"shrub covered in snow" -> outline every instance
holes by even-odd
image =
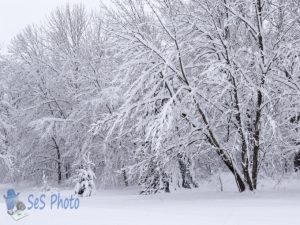
[[[95,165],[94,164],[90,159],[90,153],[86,153],[88,154],[83,155],[83,158],[81,166],[80,165],[81,168],[77,170],[77,175],[75,179],[74,180],[76,183],[75,190],[75,194],[83,197],[87,197],[91,196],[92,192],[95,188],[95,185],[94,180],[96,177],[94,172],[91,168]]]

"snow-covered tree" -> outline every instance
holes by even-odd
[[[80,167],[81,168],[77,169],[77,174],[75,179],[74,177],[74,182],[76,183],[75,190],[75,194],[83,197],[87,197],[91,196],[94,189],[95,189],[95,185],[94,180],[96,177],[93,168],[96,165],[91,161],[90,157],[90,153],[88,152],[82,156],[82,158],[80,162]]]
[[[180,174],[178,156],[183,154],[195,160],[195,156],[212,151],[215,155],[233,175],[240,191],[256,189],[258,175],[266,159],[272,161],[274,155],[283,155],[295,147],[295,129],[291,129],[290,119],[298,108],[298,77],[294,82],[292,74],[297,71],[298,45],[296,35],[298,27],[293,28],[297,22],[293,11],[289,7],[295,7],[292,2],[244,1],[225,1],[221,0],[209,1],[117,1],[117,10],[108,11],[112,25],[107,28],[115,37],[116,48],[121,49],[119,53],[124,59],[119,71],[123,86],[126,100],[118,112],[109,119],[98,123],[102,127],[109,126],[108,138],[128,138],[139,144],[133,151],[137,160],[132,166],[136,174],[143,173],[141,182],[149,188],[166,189],[172,183],[176,183]],[[148,181],[146,175],[150,170],[150,176]]]
[[[111,67],[114,60],[110,60],[110,54],[105,52],[105,37],[101,31],[101,20],[94,15],[87,14],[83,5],[77,5],[71,6],[67,5],[52,12],[46,23],[40,27],[34,26],[29,26],[14,39],[10,48],[10,54],[15,58],[13,79],[22,78],[11,84],[11,88],[16,90],[14,97],[23,96],[17,103],[21,113],[18,128],[19,142],[24,143],[19,145],[21,162],[26,170],[24,177],[40,176],[43,170],[57,179],[58,183],[71,177],[73,165],[76,161],[75,156],[87,146],[90,151],[97,148],[90,145],[96,143],[96,138],[91,138],[87,135],[91,124],[97,121],[102,112],[113,110],[113,104],[107,97],[106,91],[109,74],[108,69],[108,59]],[[98,146],[102,145],[97,138]]]
[[[13,101],[11,98],[11,94],[9,91],[8,84],[9,80],[6,76],[7,72],[8,72],[7,67],[8,69],[7,63],[0,58],[0,167],[2,171],[7,171],[3,173],[2,179],[8,178],[12,178],[15,171],[13,167],[14,165],[14,154],[15,156],[14,147],[14,137],[15,139],[14,132],[15,132],[14,117],[16,112],[13,105]],[[5,176],[4,174],[8,174],[10,176]]]
[[[4,163],[14,159],[19,178],[39,181],[44,170],[49,178],[63,183],[76,174],[87,182],[88,176],[92,177],[83,161],[89,151],[93,159],[93,172],[102,186],[140,184],[142,193],[168,192],[181,188],[193,188],[201,185],[201,179],[208,179],[223,171],[231,171],[239,191],[258,189],[258,178],[292,172],[299,162],[299,33],[300,29],[298,3],[293,0],[253,0],[193,0],[189,1],[177,0],[170,1],[152,0],[116,0],[111,8],[103,6],[99,12],[87,12],[83,5],[59,7],[50,14],[44,24],[28,26],[14,39],[9,49],[9,53],[1,58],[0,111],[0,148]]]

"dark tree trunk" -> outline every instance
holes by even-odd
[[[246,187],[244,181],[239,173],[237,169],[231,160],[230,156],[228,156],[224,150],[225,149],[222,149],[219,143],[215,137],[213,132],[210,127],[207,119],[203,111],[200,106],[197,102],[195,97],[194,96],[194,101],[196,105],[198,111],[205,125],[206,125],[207,133],[205,134],[209,143],[214,147],[216,152],[220,157],[223,162],[226,166],[231,172],[234,175],[239,192],[241,192],[245,191]]]
[[[178,154],[178,160],[179,168],[181,173],[182,179],[182,186],[183,188],[187,188],[189,189],[193,187],[197,188],[199,186],[194,181],[192,176],[191,174],[190,167],[190,163],[189,159],[188,159],[184,156],[182,154]]]
[[[68,161],[65,165],[65,173],[66,179],[69,179],[71,177],[70,164]]]
[[[260,128],[261,110],[260,108],[262,103],[262,95],[260,91],[258,91],[258,96],[256,113],[256,117],[254,127],[254,140],[253,155],[252,164],[253,162],[252,174],[253,188],[256,189],[257,187],[258,166],[259,157],[260,139]]]
[[[252,172],[252,176],[253,188],[256,190],[257,186],[258,166],[259,162],[260,139],[260,132],[261,110],[261,106],[263,103],[263,97],[262,93],[260,89],[258,89],[257,92],[257,99],[256,112],[254,126],[254,139],[253,156],[252,161],[253,165]],[[263,6],[261,0],[257,0],[256,4],[257,18],[257,22],[258,36],[257,34],[258,42],[258,46],[260,51],[261,63],[265,66],[264,46],[262,32],[262,16]],[[265,82],[265,78],[267,71],[263,71],[260,82],[260,87],[262,87],[263,86]]]
[[[122,172],[124,183],[126,187],[129,185],[128,180],[127,174],[125,169],[123,169]]]
[[[297,152],[294,157],[294,171],[297,172],[300,170],[300,152]]]
[[[56,151],[57,157],[57,170],[58,180],[58,184],[60,184],[62,180],[61,161],[61,156],[60,149],[54,137],[52,137],[52,141],[53,140]]]

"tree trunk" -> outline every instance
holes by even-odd
[[[66,179],[69,179],[71,177],[70,164],[68,161],[65,165],[65,173]]]
[[[124,168],[122,171],[123,179],[125,186],[128,187],[129,183],[128,182],[128,178],[126,172],[126,171]]]
[[[53,140],[56,151],[57,157],[57,170],[58,180],[58,184],[60,184],[62,180],[61,164],[61,156],[60,149],[54,137],[52,137],[52,141]]]
[[[294,157],[294,171],[297,172],[300,170],[300,152],[297,152]]]
[[[253,187],[255,190],[257,186],[258,166],[259,162],[260,138],[260,130],[261,110],[261,106],[263,102],[263,97],[260,88],[257,91],[257,99],[256,112],[254,126],[254,139],[253,156],[252,161],[253,165],[252,170],[252,175]],[[264,46],[262,34],[262,8],[262,4],[260,0],[257,0],[256,4],[257,16],[258,39],[258,46],[260,51],[261,59],[263,65],[262,68],[264,68],[265,62],[264,50]],[[260,84],[259,85],[261,88],[264,84],[265,80],[265,76],[267,72],[268,71],[262,71],[262,75]]]
[[[181,175],[182,179],[182,186],[183,188],[187,188],[189,189],[193,187],[197,188],[198,186],[195,181],[194,181],[190,171],[190,164],[189,159],[184,159],[187,157],[182,154],[179,153],[177,156],[178,158],[178,162]]]

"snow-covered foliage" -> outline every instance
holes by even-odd
[[[116,0],[112,8],[102,6],[99,12],[88,13],[82,5],[68,6],[56,9],[42,26],[28,26],[11,43],[9,54],[2,57],[1,72],[4,94],[0,94],[0,147],[4,150],[0,157],[7,159],[10,153],[16,162],[17,178],[39,180],[44,171],[59,183],[67,181],[75,174],[87,180],[95,174],[100,185],[128,186],[137,184],[141,186],[141,193],[149,194],[163,191],[168,192],[181,188],[194,188],[201,185],[201,180],[216,176],[223,171],[230,171],[235,179],[239,191],[256,190],[260,177],[274,177],[300,169],[299,137],[300,107],[299,96],[300,84],[299,35],[300,29],[298,4],[293,0],[252,1],[244,0],[197,0],[189,1],[175,0],[171,1],[151,0]],[[92,170],[80,160],[89,151],[94,165]]]
[[[13,148],[12,146],[14,141],[14,137],[13,132],[15,131],[14,122],[15,111],[6,82],[5,76],[6,68],[7,67],[6,63],[0,61],[0,169],[5,172],[2,174],[8,174],[10,178],[15,171],[13,170],[14,162]],[[3,180],[6,177],[1,176]]]
[[[94,189],[95,189],[95,185],[94,180],[96,177],[94,172],[92,168],[96,165],[90,160],[90,153],[86,153],[82,158],[81,164],[79,169],[77,169],[77,174],[75,180],[74,178],[74,182],[76,182],[75,190],[75,194],[83,197],[87,197],[91,196]]]
[[[297,38],[298,26],[294,27],[296,22],[292,10],[293,3],[278,1],[279,7],[272,2],[227,1],[200,1],[186,3],[179,1],[119,1],[118,10],[109,12],[114,25],[107,28],[115,37],[116,48],[122,49],[118,53],[125,61],[119,69],[120,79],[124,85],[125,101],[118,112],[105,124],[110,127],[107,138],[129,138],[138,145],[133,151],[138,161],[134,163],[135,170],[133,174],[139,173],[141,182],[146,186],[146,190],[151,189],[168,191],[170,183],[177,183],[180,175],[178,156],[184,154],[188,159],[201,160],[201,156],[212,151],[234,175],[240,191],[256,189],[259,171],[273,165],[279,170],[282,157],[289,158],[297,140],[296,124],[289,121],[298,114],[298,77],[294,72],[298,70],[298,45]]]

